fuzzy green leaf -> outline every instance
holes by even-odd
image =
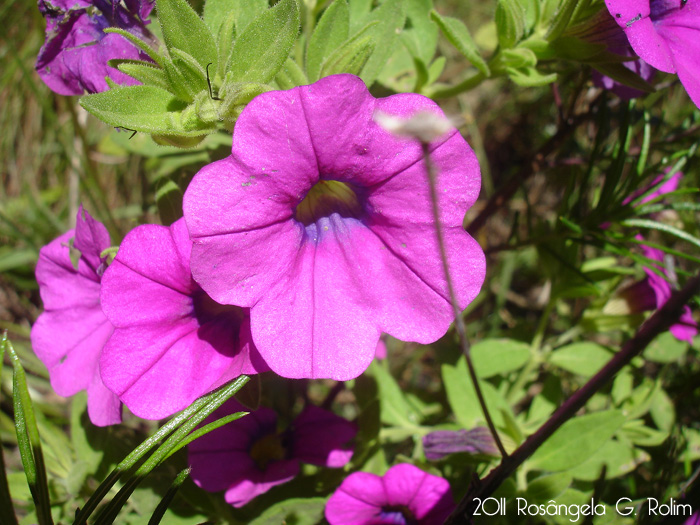
[[[364,66],[360,75],[362,79],[368,86],[372,85],[392,54],[398,42],[398,35],[404,27],[405,17],[401,0],[386,0],[366,18],[368,22],[378,21],[379,23],[373,30],[371,35],[374,45],[374,50]]]
[[[525,12],[520,0],[499,0],[496,8],[495,17],[498,39],[500,45],[502,49],[509,49],[514,47],[523,37],[525,26]]]
[[[346,41],[349,35],[349,9],[346,0],[335,0],[325,11],[309,40],[306,52],[306,71],[309,78],[312,82],[318,80],[322,64],[329,55]]]
[[[297,37],[300,22],[298,5],[295,0],[283,0],[274,7],[268,10],[256,18],[237,39],[233,46],[227,66],[227,75],[231,75],[236,82],[253,82],[264,83],[273,79],[288,57]]]
[[[165,71],[147,62],[131,60],[110,60],[109,65],[130,76],[145,85],[149,85],[168,90],[169,86],[168,80]]]
[[[597,344],[589,342],[582,342],[580,343],[574,343],[558,349],[551,353],[549,357],[549,362],[560,368],[585,377],[591,377],[601,369],[613,356],[611,352],[605,348]]]
[[[195,122],[184,127],[182,113],[188,107],[183,101],[179,100],[169,92],[153,86],[130,86],[121,87],[108,91],[84,96],[79,100],[82,107],[109,125],[153,134],[172,135],[178,135],[184,137],[197,137],[213,132],[213,129],[200,126]]]
[[[488,65],[482,57],[478,48],[472,39],[468,29],[464,23],[457,19],[449,17],[442,17],[437,11],[433,10],[430,14],[431,18],[436,22],[441,31],[451,44],[480,71],[487,77],[491,74]]]
[[[208,63],[213,63],[215,71],[217,67],[217,48],[214,36],[205,23],[186,0],[156,0],[158,18],[166,45],[169,52],[176,48],[192,56],[199,64],[204,69]]]

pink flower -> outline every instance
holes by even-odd
[[[276,413],[268,408],[260,408],[243,417],[205,435],[189,445],[189,462],[192,468],[191,475],[196,484],[205,490],[213,492],[225,490],[225,500],[237,508],[243,506],[257,496],[275,486],[292,480],[299,472],[301,462],[335,468],[343,467],[351,458],[353,451],[346,444],[355,437],[356,429],[354,425],[342,418],[315,406],[309,404],[287,430],[279,433]],[[214,413],[205,423],[245,409],[236,400],[230,400]]]
[[[676,73],[694,103],[700,107],[700,4],[695,0],[605,0],[608,10],[626,34],[630,44],[640,58],[658,70],[670,73]]]
[[[658,175],[649,185],[637,190],[625,198],[622,203],[624,205],[628,204],[654,187],[658,185],[651,193],[639,201],[637,205],[644,204],[658,197],[677,190],[680,182],[683,176],[683,172],[677,172],[662,183],[661,182],[666,178],[665,174]],[[664,173],[669,173],[670,168],[667,168]]]
[[[181,219],[170,226],[143,225],[132,230],[125,238],[114,261],[105,273],[102,284],[102,307],[115,328],[105,347],[100,364],[103,381],[137,416],[150,419],[160,419],[185,408],[195,399],[240,375],[267,370],[266,366],[257,353],[250,337],[248,309],[220,305],[211,300],[192,279],[189,267],[191,244],[184,223]]]
[[[427,180],[420,144],[393,136],[373,122],[375,111],[406,118],[422,110],[442,114],[434,103],[421,95],[402,94],[376,100],[359,78],[351,75],[334,75],[307,86],[260,95],[247,106],[236,123],[231,156],[202,168],[192,181],[184,197],[185,220],[194,243],[191,262],[194,279],[218,302],[250,307],[252,336],[262,356],[275,372],[285,377],[351,379],[362,373],[373,359],[381,331],[403,340],[430,343],[444,335],[453,319],[433,224]],[[477,296],[484,278],[485,261],[482,249],[462,228],[463,216],[479,195],[480,180],[479,165],[473,151],[454,128],[446,136],[431,143],[432,158],[439,169],[440,206],[450,267],[461,309]]]
[[[671,326],[670,331],[676,339],[691,343],[693,338],[698,332],[698,326],[692,315],[690,308],[686,305],[680,318],[679,322]],[[666,279],[648,268],[644,268],[647,275],[646,281],[651,290],[656,301],[656,308],[660,308],[667,302],[671,295],[671,287]],[[663,263],[664,255],[662,251],[645,245],[641,245],[644,256]],[[660,270],[664,272],[663,265],[653,265]]]
[[[32,328],[31,339],[34,350],[39,358],[48,368],[53,389],[61,396],[71,396],[81,390],[87,390],[88,400],[88,414],[94,425],[103,426],[121,423],[121,405],[117,397],[104,386],[99,374],[99,359],[104,346],[113,331],[113,327],[103,313],[100,304],[100,283],[105,266],[104,259],[100,257],[101,252],[110,246],[110,238],[105,226],[95,220],[81,207],[78,213],[76,228],[62,235],[41,249],[36,267],[36,275],[45,309]],[[71,248],[80,253],[75,267],[71,259]]]
[[[399,464],[389,469],[383,477],[365,472],[356,472],[347,477],[328,501],[325,510],[325,515],[330,525],[409,525],[441,525],[454,508],[449,484],[446,480],[427,473],[410,464]]]

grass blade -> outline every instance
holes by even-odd
[[[189,474],[191,468],[186,468],[179,473],[153,513],[147,525],[158,525],[161,521],[166,511],[180,487],[184,482]]]
[[[16,525],[17,521],[14,510],[7,480],[2,447],[0,447],[0,523],[11,525]],[[0,342],[0,373],[2,368],[7,339],[7,331],[5,331]]]

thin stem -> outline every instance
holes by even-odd
[[[473,89],[486,79],[486,77],[483,73],[479,71],[458,84],[454,85],[438,87],[429,90],[425,93],[429,98],[436,99],[447,98],[458,95],[466,91]]]
[[[446,521],[445,525],[464,524],[470,523],[470,519],[475,509],[474,499],[488,497],[532,454],[558,429],[578,412],[595,393],[607,383],[625,366],[635,357],[640,354],[655,337],[669,329],[680,317],[683,306],[690,301],[693,296],[700,292],[700,273],[687,282],[681,290],[673,293],[670,299],[643,324],[632,339],[628,340],[621,349],[602,369],[560,406],[548,420],[517,449],[508,457],[504,458],[499,466],[490,472],[484,479],[470,485],[465,495],[455,510]]]
[[[459,339],[461,348],[466,360],[471,379],[489,429],[500,452],[504,459],[508,457],[489,412],[470,356],[470,346],[466,336],[466,330],[456,296],[447,260],[447,256],[439,211],[438,196],[436,180],[436,170],[430,156],[429,146],[427,142],[421,142],[422,149],[430,190],[432,210],[436,236],[440,252],[444,272],[455,321],[455,326]]]

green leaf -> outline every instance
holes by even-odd
[[[192,102],[201,91],[208,89],[205,70],[196,61],[193,57],[178,49],[173,49],[170,51],[171,57],[164,62],[164,71],[171,91],[181,99],[187,102]]]
[[[524,496],[528,501],[539,502],[544,502],[551,499],[555,499],[567,489],[568,489],[573,480],[571,475],[565,471],[560,473],[541,476],[528,483],[527,489]]]
[[[299,29],[299,10],[295,0],[282,0],[274,7],[266,11],[256,18],[239,36],[233,46],[227,66],[227,75],[231,74],[233,79],[238,82],[255,82],[264,83],[273,79],[287,59],[296,40]]]
[[[521,68],[506,68],[506,71],[510,79],[516,84],[522,87],[538,87],[550,84],[556,81],[558,77],[556,73],[547,74],[543,74],[533,67],[525,67]]]
[[[646,359],[653,362],[665,364],[675,362],[681,359],[687,352],[689,345],[686,341],[681,341],[675,338],[671,332],[667,331],[658,336],[648,345],[643,354]]]
[[[553,351],[549,356],[549,362],[558,367],[573,373],[586,377],[591,377],[601,369],[613,356],[611,352],[605,348],[595,343],[590,342],[572,343],[571,344]]]
[[[8,479],[4,461],[4,455],[3,448],[0,446],[0,522],[9,525],[16,525],[17,521],[10,492]],[[7,333],[5,330],[0,339],[0,378],[1,376],[5,351],[7,343]]]
[[[51,514],[51,503],[49,495],[43,452],[32,401],[29,394],[25,372],[18,357],[9,341],[5,341],[4,346],[10,357],[13,367],[13,403],[15,424],[18,446],[25,474],[36,510],[38,525],[53,525],[53,520]]]
[[[490,76],[490,71],[488,65],[482,57],[478,48],[472,39],[468,29],[464,23],[457,19],[449,17],[442,17],[437,11],[433,10],[430,13],[431,18],[436,22],[441,31],[451,44],[480,71],[486,76]]]
[[[528,362],[531,354],[529,345],[522,342],[510,339],[486,339],[474,344],[471,348],[471,356],[478,376],[482,378],[486,378],[498,375],[502,375],[520,368]]]
[[[172,58],[172,49],[178,49],[192,56],[203,70],[209,62],[214,65],[213,70],[217,71],[217,46],[213,35],[205,23],[186,0],[156,0],[158,18],[166,46]]]
[[[157,64],[162,65],[164,57],[151,48],[147,43],[131,33],[123,29],[114,27],[108,27],[103,30],[104,33],[108,34],[112,33],[121,35],[147,55]]]
[[[166,493],[157,506],[149,520],[148,525],[158,525],[163,518],[169,506],[180,487],[186,480],[190,472],[190,468],[184,469],[178,474]]]
[[[664,442],[669,437],[669,432],[655,429],[646,426],[642,419],[634,419],[636,420],[627,421],[623,426],[621,432],[622,437],[639,446],[657,446]]]
[[[306,72],[311,82],[318,80],[322,65],[326,58],[346,41],[349,35],[349,9],[346,0],[335,0],[332,4],[325,10],[308,42],[306,53]]]
[[[654,87],[646,81],[626,67],[621,63],[596,63],[594,67],[603,75],[607,76],[620,83],[646,93],[651,93],[655,91]]]
[[[647,461],[650,457],[646,452],[624,444],[612,438],[604,444],[598,451],[593,453],[588,459],[567,472],[576,479],[586,481],[596,481],[599,477],[604,464],[606,467],[606,478],[614,478],[622,476],[632,471],[641,463]]]
[[[649,409],[649,413],[654,423],[658,428],[667,432],[670,432],[676,420],[676,413],[674,404],[666,392],[661,387],[654,392]]]
[[[563,0],[560,5],[559,8],[553,18],[549,29],[547,33],[547,39],[552,41],[559,37],[567,28],[571,19],[577,4],[580,0]]]
[[[384,424],[412,429],[418,426],[420,422],[420,415],[408,402],[404,396],[403,392],[395,380],[385,367],[385,363],[378,363],[374,360],[369,367],[377,382],[379,390],[379,397],[381,405],[381,420]]]
[[[552,471],[561,471],[570,469],[584,462],[607,442],[624,423],[625,418],[620,410],[609,410],[580,416],[566,422],[545,442],[540,447],[526,463],[529,469]]]
[[[217,34],[218,62],[218,70],[215,71],[221,78],[225,78],[226,71],[225,71],[236,37],[236,24],[235,13],[231,12],[228,17],[226,17],[219,27]]]
[[[154,66],[147,62],[131,60],[110,60],[109,65],[130,76],[143,84],[158,87],[167,90],[169,86],[168,80],[164,70]]]
[[[348,0],[350,19],[350,30],[351,32],[367,23],[367,18],[372,7],[373,0]]]
[[[367,63],[374,50],[374,44],[373,39],[369,36],[352,41],[352,44],[337,49],[324,63],[320,73],[320,77],[341,73],[348,73],[358,75]]]
[[[315,497],[317,498],[291,498],[273,505],[250,523],[250,525],[276,525],[284,523],[299,525],[315,525],[323,520],[325,506],[327,498]]]
[[[363,81],[369,86],[373,84],[382,69],[393,53],[398,40],[398,35],[404,27],[405,18],[402,0],[385,0],[378,8],[373,11],[367,19],[368,22],[378,21],[379,23],[372,32],[372,38],[374,45],[374,50],[364,66],[360,75]]]
[[[219,35],[221,26],[228,17],[232,16],[234,20],[237,32],[242,32],[249,23],[262,13],[268,9],[268,0],[206,0],[203,11],[203,18],[205,23],[213,35]]]
[[[648,378],[644,378],[641,384],[635,388],[630,396],[623,404],[621,408],[624,412],[628,419],[636,419],[641,417],[649,411],[656,390],[660,388],[660,384]]]
[[[164,178],[159,181],[155,196],[156,203],[162,224],[169,225],[182,217],[182,209],[183,193],[181,189],[175,182],[168,178]]]
[[[457,421],[463,428],[470,429],[480,423],[484,424],[485,420],[474,388],[469,375],[465,358],[461,357],[455,366],[449,365],[442,365],[442,376],[449,403]],[[487,406],[496,426],[503,427],[505,423],[503,414],[508,413],[512,418],[512,410],[506,401],[492,385],[485,381],[480,381],[480,385]]]
[[[499,0],[496,9],[495,18],[499,43],[502,49],[509,49],[514,47],[522,38],[524,34],[525,24],[525,13],[524,8],[520,0]]]
[[[187,105],[167,91],[153,86],[128,86],[85,96],[80,99],[81,106],[98,118],[110,125],[153,134],[174,135],[185,137],[198,137],[213,132],[214,129],[195,124],[184,127],[182,113],[186,109]]]

